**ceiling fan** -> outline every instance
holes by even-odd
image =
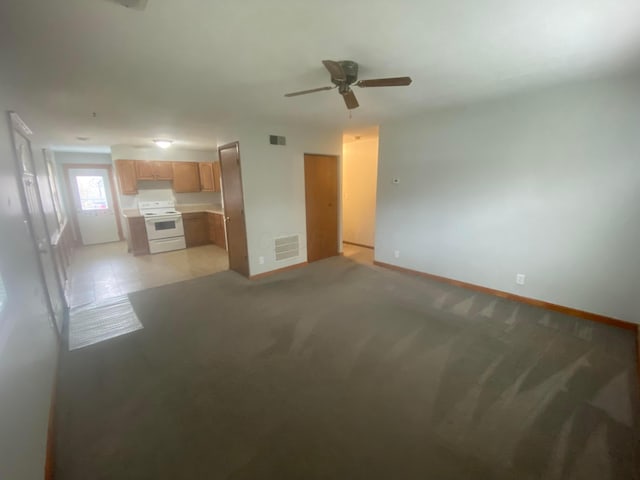
[[[358,80],[358,63],[348,60],[341,61],[323,60],[322,63],[329,72],[331,76],[331,82],[335,85],[288,93],[284,97],[291,97],[338,88],[339,92],[342,96],[348,109],[353,109],[358,108],[359,104],[354,93],[351,88],[354,85],[362,88],[373,87],[402,86],[409,86],[413,80],[409,77],[382,78],[365,80]]]

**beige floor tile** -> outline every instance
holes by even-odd
[[[127,247],[125,241],[106,244],[82,247],[76,250],[70,270],[71,298],[72,305],[84,304],[140,290],[182,281],[223,271],[228,269],[228,258],[225,250],[213,245],[209,245],[176,251],[135,257],[127,252]]]

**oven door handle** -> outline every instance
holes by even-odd
[[[152,239],[149,241],[155,243],[153,244],[158,244],[172,242],[176,241],[177,238],[181,238],[179,237],[167,237],[169,238]]]
[[[159,218],[151,218],[145,219],[145,223],[151,225],[155,225],[153,224],[158,223],[170,221],[174,221],[177,223],[182,222],[182,218],[181,216],[179,217]]]

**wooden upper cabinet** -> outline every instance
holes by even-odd
[[[120,191],[121,194],[128,195],[134,195],[138,193],[137,187],[137,183],[136,166],[135,168],[136,161],[132,160],[116,160],[115,162],[117,178]]]
[[[139,160],[135,162],[136,179],[140,180],[155,180],[153,169],[153,161],[143,161]]]
[[[214,186],[213,191],[218,192],[222,191],[221,190],[221,177],[220,162],[215,162],[212,164],[213,176],[213,180]]]
[[[173,189],[176,193],[199,192],[200,190],[199,163],[195,162],[172,162],[173,170]]]
[[[200,187],[201,191],[215,191],[215,186],[213,170],[213,164],[206,162],[202,162],[198,164],[199,168],[200,182]]]
[[[156,180],[173,180],[173,171],[172,162],[166,161],[153,161],[153,172]]]
[[[166,161],[135,161],[136,176],[138,180],[173,180],[173,173],[172,162]]]

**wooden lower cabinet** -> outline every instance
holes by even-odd
[[[186,246],[187,248],[204,245],[210,243],[208,229],[207,213],[201,212],[189,212],[182,215]]]
[[[133,255],[140,255],[149,254],[149,246],[146,229],[145,220],[143,217],[131,217],[126,220],[128,220],[129,234],[128,239],[129,249]]]
[[[211,213],[207,213],[208,225],[207,224],[208,229],[208,233],[209,243],[214,244],[216,243],[216,239],[215,218],[215,214]]]
[[[208,231],[210,242],[226,250],[226,238],[224,222],[224,215],[212,213],[208,213]]]
[[[214,244],[226,250],[226,238],[224,220],[224,215],[205,212],[190,212],[182,214],[183,225],[184,229],[186,247],[189,248],[209,244]],[[129,230],[128,243],[129,251],[134,255],[144,255],[150,253],[144,217],[127,217]]]

